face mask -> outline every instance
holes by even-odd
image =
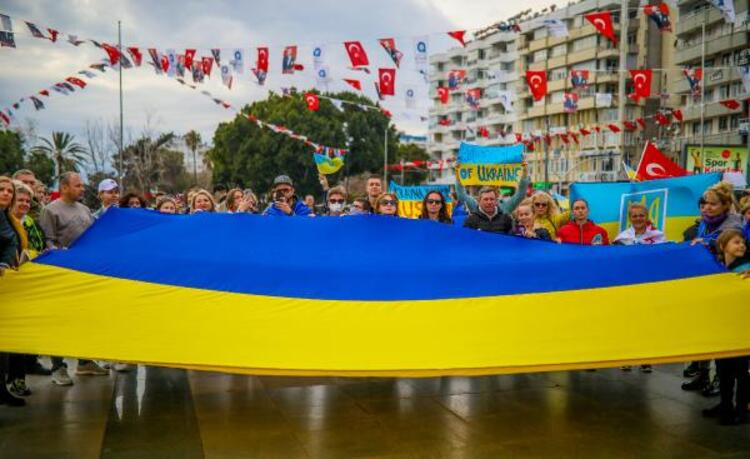
[[[331,212],[340,212],[342,211],[344,207],[343,203],[332,203],[328,205]]]

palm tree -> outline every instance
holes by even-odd
[[[197,183],[197,170],[196,151],[201,145],[202,140],[200,134],[194,130],[191,130],[184,135],[184,139],[187,146],[193,154],[194,178],[194,182]]]
[[[68,133],[62,132],[52,132],[51,139],[45,138],[41,138],[41,144],[34,147],[31,152],[37,153],[41,153],[49,157],[55,162],[56,170],[56,174],[58,178],[65,172],[66,166],[71,166],[75,169],[85,163],[86,157],[86,148],[74,141],[74,136]]]

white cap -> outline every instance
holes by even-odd
[[[116,181],[112,179],[108,178],[101,181],[98,186],[98,192],[109,191],[119,187]]]

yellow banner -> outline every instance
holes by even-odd
[[[516,186],[522,175],[522,163],[513,163],[511,164],[461,164],[459,168],[459,180],[462,185]]]
[[[421,215],[423,205],[421,201],[403,200],[399,200],[398,207],[398,215],[402,217],[411,218],[415,219],[420,217]],[[446,208],[449,216],[452,215],[453,205],[452,201],[446,204]]]

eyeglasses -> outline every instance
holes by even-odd
[[[292,189],[290,188],[279,188],[275,191],[281,192],[285,194],[291,193],[292,191]]]
[[[329,202],[332,203],[341,204],[345,203],[345,200],[343,199],[329,199]]]
[[[431,199],[427,199],[426,202],[428,204],[442,204],[443,201],[441,200]]]
[[[535,202],[534,205],[536,207],[547,207],[548,204],[544,202]]]
[[[384,206],[393,206],[397,205],[397,202],[394,200],[384,200],[380,201],[380,204]]]

